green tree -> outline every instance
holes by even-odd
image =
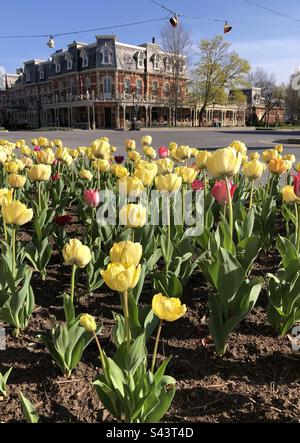
[[[199,125],[203,125],[203,118],[206,107],[216,102],[216,100],[220,95],[221,91],[236,89],[248,83],[245,80],[245,76],[250,70],[250,66],[247,60],[243,59],[235,52],[229,51],[230,45],[222,36],[217,35],[211,39],[203,39],[199,44],[200,54],[200,58],[192,73],[191,80],[191,94],[197,102],[201,102],[202,106],[200,111],[199,120]]]

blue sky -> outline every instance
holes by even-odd
[[[294,69],[300,66],[300,0],[256,0],[256,2],[285,13],[299,19],[298,23],[263,10],[249,4],[244,0],[215,0],[211,1],[195,0],[157,0],[172,10],[178,11],[187,17],[182,19],[185,26],[191,33],[196,48],[196,43],[205,37],[209,37],[222,32],[222,23],[209,21],[208,18],[227,20],[233,25],[233,31],[225,37],[240,55],[248,59],[253,67],[260,66],[276,74],[278,81],[286,81]],[[0,35],[33,34],[47,34],[102,27],[148,19],[164,17],[169,14],[147,0],[112,0],[108,1],[88,0],[77,2],[73,0],[52,0],[43,2],[34,0],[16,0],[11,3],[7,1],[0,5],[1,21]],[[15,72],[16,67],[22,66],[22,62],[33,58],[46,59],[50,56],[52,51],[46,46],[45,38],[36,39],[28,38],[15,40],[11,39],[0,39],[0,66],[4,66],[8,72]],[[102,33],[116,33],[119,41],[136,44],[151,40],[152,36],[159,37],[161,22],[119,29],[113,28]],[[56,48],[62,48],[75,39],[79,41],[92,42],[96,32],[57,38]]]

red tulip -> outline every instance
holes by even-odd
[[[170,152],[168,148],[163,146],[161,146],[158,150],[159,157],[162,158],[167,158],[169,156]]]
[[[195,190],[195,191],[204,189],[205,186],[204,185],[200,180],[195,180],[191,185],[192,189]]]
[[[226,183],[223,179],[222,181],[216,181],[211,191],[213,196],[220,205],[224,205],[228,203],[228,201]],[[236,187],[230,180],[229,182],[229,186],[231,197],[232,199],[236,188]]]
[[[296,175],[298,176],[294,176],[294,192],[298,198],[299,196],[300,198],[300,172]]]
[[[63,226],[65,226],[71,222],[72,218],[70,215],[63,215],[61,216],[57,216],[54,218],[54,222],[59,226],[65,227]]]
[[[54,159],[53,163],[51,164],[54,166],[58,163],[58,159]]]
[[[60,175],[61,174],[57,173],[53,175],[52,174],[51,179],[54,183],[55,182],[59,180],[60,180]]]
[[[84,191],[84,199],[87,205],[93,208],[95,208],[99,206],[100,200],[100,195],[98,191],[96,190],[89,189]]]
[[[124,156],[115,156],[114,158],[116,163],[119,164],[121,164],[124,160]]]

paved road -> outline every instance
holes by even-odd
[[[272,147],[279,143],[283,143],[286,148],[286,152],[294,153],[300,162],[300,131],[291,131],[287,130],[277,131],[256,131],[251,128],[247,128],[231,129],[227,128],[215,129],[210,128],[200,129],[196,128],[182,129],[156,129],[152,128],[140,131],[128,132],[108,130],[84,131],[73,130],[69,131],[50,131],[46,132],[34,131],[0,132],[0,139],[6,139],[13,141],[23,138],[29,142],[32,138],[40,136],[45,136],[53,140],[57,138],[62,139],[65,145],[70,147],[83,146],[88,146],[93,140],[102,136],[107,136],[112,144],[120,148],[120,154],[123,150],[124,141],[127,137],[134,139],[139,143],[142,136],[148,133],[152,135],[153,139],[152,147],[158,147],[162,145],[167,145],[169,141],[174,141],[180,144],[185,144],[193,147],[209,149],[214,149],[226,146],[233,140],[240,140],[244,142],[250,150],[264,150]],[[287,144],[289,140],[294,142],[291,144]]]

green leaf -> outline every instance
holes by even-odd
[[[39,419],[39,417],[32,403],[25,397],[21,391],[20,390],[18,394],[21,402],[22,410],[22,411],[25,417],[27,423],[38,423]]]

